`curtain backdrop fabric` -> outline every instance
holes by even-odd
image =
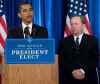
[[[66,20],[65,22],[66,16],[64,15],[67,15],[67,4],[68,6],[67,1],[69,0],[4,0],[5,10],[7,24],[7,28],[9,29],[16,25],[20,23],[22,21],[18,18],[17,13],[17,9],[20,3],[24,2],[28,2],[32,3],[32,6],[34,10],[34,16],[33,20],[35,24],[40,24],[38,25],[43,26],[47,28],[49,36],[49,38],[53,38],[55,39],[56,49],[56,53],[58,52],[58,48],[59,42],[63,37],[64,31],[64,27]],[[93,35],[95,35],[99,40],[99,50],[100,48],[100,0],[87,0],[88,6],[88,10],[89,14],[90,24],[92,31]],[[99,66],[100,68],[100,63]]]
[[[92,0],[93,1],[89,0],[88,0],[89,2],[89,13],[90,23],[93,35],[95,35],[99,40],[99,56],[100,54],[100,0],[94,0],[96,1]],[[100,69],[100,55],[99,58],[99,66],[98,64],[99,67],[99,71]],[[100,72],[99,73],[100,75]],[[99,78],[100,78],[100,77],[99,76]]]

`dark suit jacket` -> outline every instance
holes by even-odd
[[[66,83],[71,84],[76,83],[78,84],[78,82],[75,82],[75,80],[72,76],[72,72],[73,70],[82,68],[85,71],[86,75],[85,80],[89,80],[84,82],[86,83],[84,83],[79,81],[79,83],[80,84],[89,84],[90,82],[90,80],[92,80],[96,82],[92,84],[96,84],[97,80],[95,79],[97,78],[96,75],[96,68],[98,64],[98,42],[96,37],[87,35],[85,34],[83,34],[82,39],[80,44],[80,48],[78,49],[77,50],[76,45],[74,41],[74,37],[72,35],[64,39],[61,43],[59,50],[60,53],[58,54],[60,54],[59,59],[59,64],[62,70],[63,84],[68,84]]]
[[[34,38],[48,38],[48,33],[46,28],[43,28],[35,24],[33,24],[32,29],[31,37]],[[17,26],[13,28],[8,31],[8,35],[7,38],[24,38],[24,36],[22,26],[20,23],[18,26],[17,24]]]

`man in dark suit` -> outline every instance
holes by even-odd
[[[48,34],[47,29],[39,26],[35,24],[33,24],[32,19],[34,14],[31,4],[30,4],[26,2],[25,2],[21,4],[18,9],[18,16],[22,19],[22,23],[13,28],[8,31],[8,36],[6,37],[11,38],[26,38],[30,37],[35,38],[48,38]]]
[[[96,68],[97,70],[98,62],[98,41],[96,37],[83,33],[83,30],[85,26],[85,21],[83,16],[75,15],[77,16],[72,16],[71,19],[71,29],[72,35],[71,35],[67,37],[63,40],[62,41],[60,45],[59,52],[59,63],[60,67],[62,70],[62,84],[98,84],[97,72]]]

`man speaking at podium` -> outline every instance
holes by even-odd
[[[21,4],[20,5],[18,9],[18,16],[22,19],[22,23],[13,28],[8,31],[8,35],[7,38],[26,38],[30,37],[35,38],[48,38],[48,34],[47,29],[39,26],[35,24],[34,25],[32,21],[34,13],[34,12],[30,3],[25,2]]]

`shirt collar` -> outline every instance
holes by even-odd
[[[82,38],[83,34],[83,33],[79,35],[78,38]],[[75,40],[77,37],[78,36],[74,36]]]
[[[30,34],[32,30],[32,22],[29,24],[27,25],[23,23],[25,22],[22,22],[23,33],[24,31],[24,29],[28,26],[29,28]]]
[[[80,43],[83,35],[83,33],[78,36],[79,40],[79,44]],[[76,41],[77,36],[74,36],[74,41]]]

